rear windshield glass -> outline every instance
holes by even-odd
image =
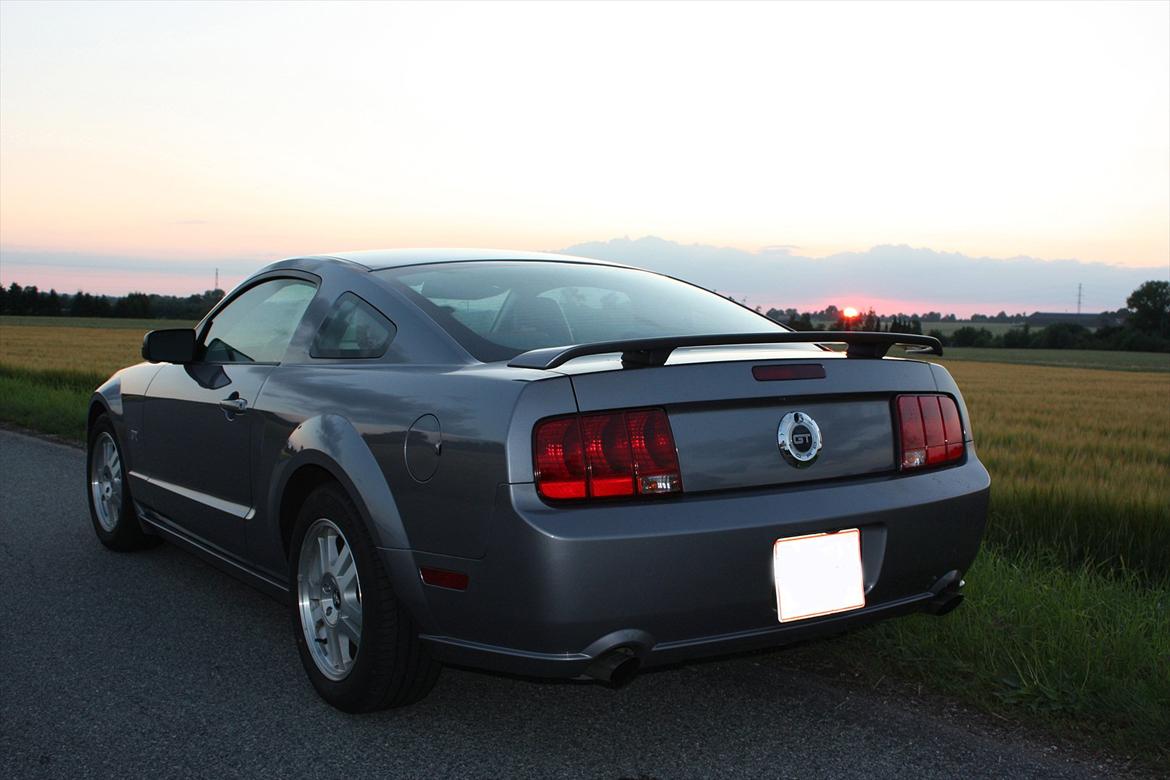
[[[480,361],[506,360],[530,349],[628,339],[689,335],[783,331],[781,327],[767,318],[706,290],[663,276],[637,270],[597,265],[551,262],[493,262],[484,261],[413,266],[376,272],[406,294]]]

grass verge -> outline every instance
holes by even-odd
[[[958,610],[942,618],[923,615],[889,621],[824,644],[840,664],[870,679],[894,672],[898,677],[965,700],[1002,718],[1034,723],[1129,756],[1151,766],[1170,760],[1170,661],[1170,587],[1144,585],[1135,578],[1103,577],[1089,565],[1074,570],[1042,556],[1010,554],[988,545],[967,575],[967,600]]]
[[[95,373],[54,370],[27,370],[0,364],[0,420],[79,442],[84,440],[88,403],[94,389],[106,379]]]

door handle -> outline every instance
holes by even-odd
[[[230,415],[235,414],[241,414],[247,411],[248,407],[248,402],[244,399],[239,397],[239,393],[233,392],[229,397],[219,401],[218,405],[226,412]]]

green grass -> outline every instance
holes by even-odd
[[[1089,566],[1071,570],[1041,556],[1010,555],[993,546],[984,549],[967,575],[966,602],[944,618],[922,615],[893,620],[824,644],[826,649],[841,664],[870,680],[889,674],[961,698],[1010,721],[1037,723],[1152,764],[1170,759],[1170,593],[1170,587],[1149,588],[1130,578],[1102,577]]]
[[[0,420],[15,423],[23,427],[80,442],[84,441],[88,403],[93,391],[107,378],[98,374],[74,371],[46,370],[39,371],[20,369],[0,364]]]
[[[158,329],[191,327],[195,324],[189,321],[170,319],[144,319],[122,318],[50,316],[25,316],[4,315],[0,317],[0,327],[10,326],[17,327],[61,327],[138,330],[143,332]]]

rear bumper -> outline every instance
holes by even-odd
[[[618,647],[628,648],[646,666],[783,644],[935,606],[940,588],[951,588],[975,558],[985,525],[989,487],[988,474],[970,449],[963,465],[920,474],[722,494],[693,495],[656,501],[555,508],[540,502],[531,483],[500,486],[490,522],[488,551],[484,559],[472,560],[403,551],[383,551],[391,565],[434,566],[468,572],[471,586],[464,592],[425,586],[425,614],[417,616],[430,650],[441,661],[526,675],[566,677],[580,675],[593,659]],[[860,610],[787,624],[778,623],[771,565],[772,545],[777,538],[856,527],[860,529],[867,606]]]

